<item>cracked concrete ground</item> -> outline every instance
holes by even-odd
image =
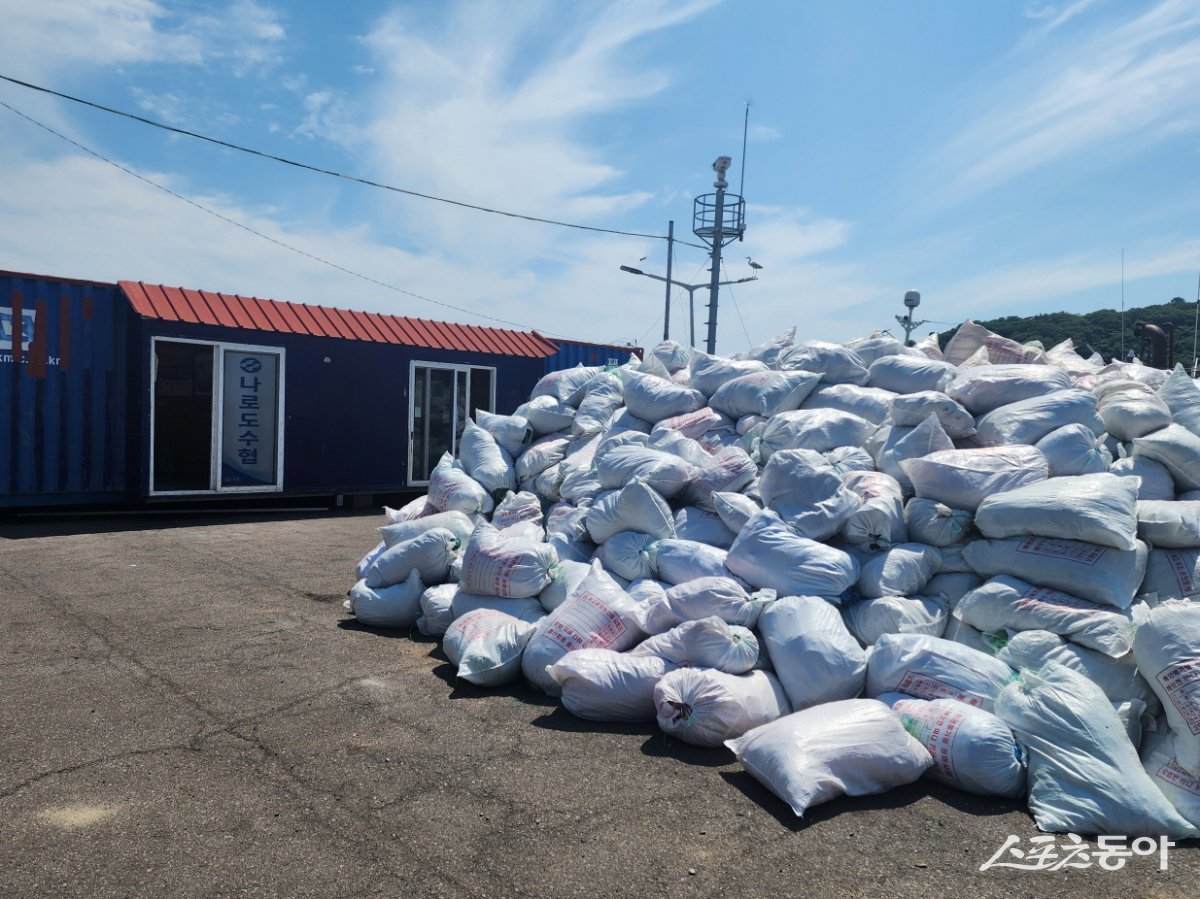
[[[1153,858],[1132,858],[1122,871],[1069,870],[1052,873],[977,869],[1014,833],[1026,848],[1037,833],[1022,805],[973,797],[923,782],[879,797],[831,801],[800,819],[746,775],[726,751],[692,749],[647,726],[602,726],[579,721],[525,686],[489,692],[458,684],[435,642],[357,627],[340,607],[355,561],[374,543],[378,514],[302,516],[83,519],[0,523],[0,721],[0,896],[49,896],[915,896],[1200,896],[1200,852],[1183,846],[1172,851],[1167,872]]]

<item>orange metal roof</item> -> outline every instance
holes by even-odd
[[[307,304],[276,301],[121,280],[118,285],[137,313],[148,318],[277,332],[301,334],[459,351],[542,358],[552,355],[559,350],[555,343],[534,332],[440,322],[410,317],[353,311]]]

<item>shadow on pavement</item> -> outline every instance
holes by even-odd
[[[341,630],[364,633],[390,639],[409,638],[409,630],[398,628],[382,628],[365,625],[354,618],[347,618],[338,621],[336,626]]]
[[[577,717],[561,706],[556,706],[553,710],[531,721],[534,726],[544,729],[562,732],[587,733],[611,733],[633,735],[652,735],[657,729],[653,722],[607,722],[593,721]],[[556,699],[545,697],[550,702],[558,703]]]
[[[641,752],[647,756],[659,758],[670,758],[689,765],[714,768],[726,766],[735,761],[734,754],[724,747],[702,747],[689,744],[674,738],[663,732],[659,731],[649,738],[641,747]]]

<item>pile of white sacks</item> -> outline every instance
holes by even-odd
[[[1026,798],[1038,827],[1051,832],[1188,837],[1200,828],[1200,603],[1200,428],[1200,387],[1185,374],[1079,356],[1069,342],[1050,349],[1020,345],[967,321],[943,351],[930,339],[910,349],[884,334],[842,345],[794,341],[794,329],[742,356],[718,358],[668,342],[614,370],[581,367],[548,374],[511,417],[479,412],[431,476],[428,495],[388,514],[382,542],[361,561],[347,607],[365,624],[438,635],[460,678],[488,688],[522,677],[580,717],[603,721],[655,720],[667,734],[700,746],[729,746],[745,769],[800,813],[839,794],[874,794],[925,776],[973,793]]]

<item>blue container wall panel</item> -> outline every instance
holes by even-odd
[[[556,340],[560,350],[544,360],[543,374],[582,365],[587,367],[604,366],[612,359],[619,365],[626,363],[632,355],[640,355],[641,349]]]
[[[129,486],[126,449],[127,343],[131,314],[115,286],[56,279],[5,274],[0,276],[0,402],[8,426],[0,432],[0,507],[118,500],[126,497]]]
[[[391,492],[408,489],[409,419],[411,362],[441,363],[488,367],[496,369],[496,412],[511,413],[527,396],[544,371],[543,359],[418,348],[400,345],[152,320],[143,321],[141,375],[144,379],[145,411],[143,417],[141,486],[148,493],[151,433],[149,408],[152,338],[158,337],[282,348],[285,352],[284,465],[283,494]]]

